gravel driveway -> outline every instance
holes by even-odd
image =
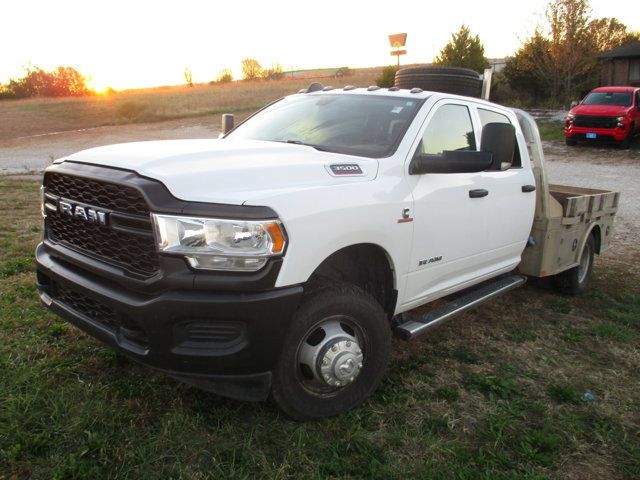
[[[619,209],[616,217],[612,252],[621,248],[637,250],[640,237],[640,151],[636,150],[624,151],[611,147],[600,148],[588,146],[567,147],[561,144],[545,142],[544,146],[548,178],[551,183],[572,185],[590,188],[609,189],[621,192]]]
[[[38,172],[50,165],[53,160],[78,151],[99,146],[127,142],[166,139],[217,138],[220,130],[220,117],[199,117],[194,119],[187,119],[156,123],[109,126],[15,138],[6,140],[0,140],[0,174],[25,174]]]

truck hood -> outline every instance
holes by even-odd
[[[377,174],[378,160],[320,151],[308,146],[266,141],[222,139],[199,139],[195,140],[173,140],[129,143],[112,145],[85,150],[64,158],[68,161],[132,170],[139,174],[162,182],[176,198],[187,201],[235,204],[255,204],[265,197],[293,190],[373,180]],[[330,167],[337,164],[358,164],[362,173],[344,173],[336,175]]]
[[[623,106],[607,105],[578,105],[571,110],[571,113],[578,115],[606,116],[621,116],[626,114],[630,107]]]

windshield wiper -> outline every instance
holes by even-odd
[[[329,149],[323,146],[319,145],[311,144],[303,142],[299,140],[296,140],[290,139],[283,142],[286,143],[299,145],[308,146],[313,148],[319,151],[330,151]]]

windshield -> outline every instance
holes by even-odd
[[[284,98],[249,119],[228,135],[228,138],[262,140],[309,145],[319,150],[375,158],[381,158],[392,154],[424,100],[416,98],[380,96],[369,94],[332,94],[325,93],[298,95]]]
[[[631,93],[621,92],[590,92],[581,104],[588,105],[602,105],[625,106],[631,106],[632,102],[632,98]]]

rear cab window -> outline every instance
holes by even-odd
[[[501,113],[491,110],[485,108],[477,107],[478,115],[481,123],[482,129],[486,125],[490,123],[497,123],[512,124],[512,123],[507,116]],[[512,168],[516,168],[521,167],[521,159],[518,142],[516,143],[516,147],[514,150],[514,155],[513,160],[510,166],[505,169]]]

